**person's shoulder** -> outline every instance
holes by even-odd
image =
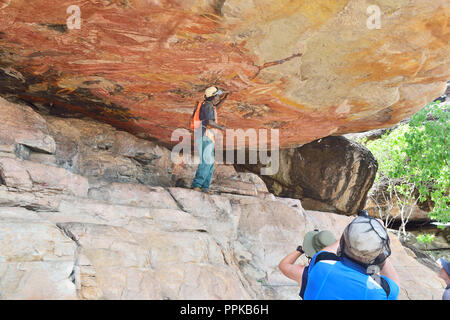
[[[212,102],[210,101],[205,101],[202,106],[200,113],[200,119],[203,120],[213,120],[215,119],[214,106]]]
[[[313,259],[319,260],[335,260],[335,261],[339,260],[339,257],[334,252],[322,250],[322,251],[317,252],[314,256]]]
[[[322,261],[339,261],[339,258],[335,253],[327,251],[319,251],[312,257],[310,265],[314,265],[319,262]]]
[[[213,108],[214,106],[212,102],[207,100],[206,99],[203,103],[203,107],[206,108]]]
[[[214,106],[212,102],[210,101],[204,101],[201,108],[201,113],[206,114],[210,114],[208,113],[214,112]]]
[[[317,259],[318,255],[326,251],[320,251],[316,253],[315,253],[311,259],[310,265],[313,264],[315,264]]]

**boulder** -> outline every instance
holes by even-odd
[[[367,193],[374,181],[378,165],[370,151],[361,145],[342,137],[327,137],[310,143],[298,148],[280,150],[279,159],[280,169],[275,175],[260,175],[271,192],[278,196],[301,199],[304,208],[314,210],[340,213],[350,215],[356,213],[358,209],[364,209]],[[259,174],[263,164],[234,165],[239,171],[246,170]]]
[[[280,260],[300,243],[307,231],[317,228],[331,230],[337,238],[352,218],[334,214],[304,210],[299,200],[283,198],[263,199],[259,197],[229,194],[213,195],[182,188],[171,188],[164,191],[170,193],[178,208],[158,208],[159,204],[149,202],[139,207],[124,204],[127,198],[126,194],[118,194],[115,200],[123,204],[109,203],[101,200],[77,198],[73,196],[61,194],[61,205],[52,212],[29,210],[19,207],[0,207],[0,244],[1,298],[6,299],[259,299],[298,299],[298,285],[282,275],[277,267]],[[439,299],[444,286],[436,274],[407,254],[395,236],[391,234],[393,264],[400,275],[401,289],[400,299]],[[417,272],[421,274],[420,280],[416,276]],[[133,186],[123,186],[132,190]]]
[[[183,231],[169,233],[158,229],[150,223],[147,228],[141,226],[138,232],[132,232],[122,227],[113,227],[104,225],[79,223],[58,224],[67,233],[79,244],[81,254],[85,255],[95,268],[96,281],[105,299],[210,299],[214,298],[233,299],[245,297],[245,292],[234,276],[233,270],[225,265],[220,249],[208,234],[194,233]],[[83,287],[83,278],[80,285]]]
[[[172,163],[170,159],[170,151],[164,147],[159,146],[153,142],[139,139],[128,133],[117,130],[110,126],[87,119],[66,119],[49,116],[45,116],[50,133],[55,139],[56,144],[55,159],[55,164],[66,168],[74,172],[87,177],[92,181],[100,180],[114,182],[114,181],[123,182],[170,186],[171,182],[170,174]]]
[[[32,108],[23,104],[13,104],[1,97],[0,98],[0,104],[2,112],[0,114],[0,123],[2,124],[0,127],[0,144],[6,145],[13,145],[18,148],[22,146],[41,152],[49,153],[51,154],[55,152],[55,142],[52,136],[49,135],[47,124],[44,118],[33,110]],[[7,149],[6,152],[11,152],[11,149]]]

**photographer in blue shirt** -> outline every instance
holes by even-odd
[[[397,300],[399,293],[399,279],[397,273],[388,258],[391,254],[389,237],[387,231],[380,220],[368,216],[367,212],[362,210],[357,217],[347,226],[339,240],[324,248],[320,248],[320,239],[309,238],[305,237],[306,242],[295,251],[284,258],[279,265],[281,272],[286,276],[298,282],[301,287],[300,296],[305,300]],[[294,263],[306,250],[312,258],[309,266]]]

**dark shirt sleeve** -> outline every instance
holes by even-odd
[[[299,295],[303,300],[304,298],[304,294],[306,289],[308,277],[308,266],[306,266],[303,271],[302,278],[302,282],[300,291]]]
[[[199,116],[200,120],[215,120],[214,106],[213,105],[211,102],[208,101],[204,103],[201,109],[200,114]]]

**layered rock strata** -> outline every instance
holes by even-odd
[[[236,0],[176,0],[85,1],[16,0],[0,2],[0,94],[16,101],[27,101],[53,115],[88,116],[145,138],[172,144],[171,135],[176,128],[186,128],[190,114],[206,88],[213,84],[232,92],[221,112],[221,121],[230,128],[253,129],[279,129],[281,147],[295,147],[327,136],[392,126],[420,109],[444,92],[446,82],[450,77],[450,59],[448,21],[450,6],[447,0],[324,0],[320,1]],[[230,147],[233,141],[225,141]]]
[[[44,118],[23,107],[16,107],[17,113],[30,112],[31,117],[8,117],[25,121],[21,129],[10,130],[8,136],[1,136],[0,175],[0,299],[298,299],[298,285],[283,276],[277,268],[278,262],[301,242],[306,232],[316,228],[331,230],[337,238],[352,218],[331,213],[304,210],[299,200],[277,197],[264,191],[256,178],[247,181],[253,186],[253,195],[247,188],[239,195],[237,189],[220,191],[221,181],[216,181],[218,194],[212,195],[180,187],[151,185],[138,182],[126,175],[127,180],[100,170],[85,170],[83,156],[88,153],[85,149],[93,148],[101,135],[91,134],[102,128],[106,138],[108,130],[121,137],[130,137],[125,133],[88,121],[82,126],[72,126],[74,131],[83,129],[80,137],[86,145],[80,144],[72,130],[55,130],[63,127],[63,122],[80,124],[81,120]],[[403,248],[395,235],[391,234],[392,248],[392,261],[399,274],[401,290],[400,299],[440,299],[444,285],[435,272],[417,262],[412,252]],[[162,147],[150,148],[147,140],[119,138],[100,145],[110,145],[109,150],[123,146],[130,147],[127,154],[129,158],[153,159],[151,181],[156,182],[163,177],[169,181],[173,178],[165,173],[164,156],[154,159],[151,155],[168,152]],[[118,172],[123,155],[110,151],[108,166],[110,172]],[[14,122],[1,121],[0,133],[14,127]],[[99,164],[108,150],[99,148],[96,160]]]

